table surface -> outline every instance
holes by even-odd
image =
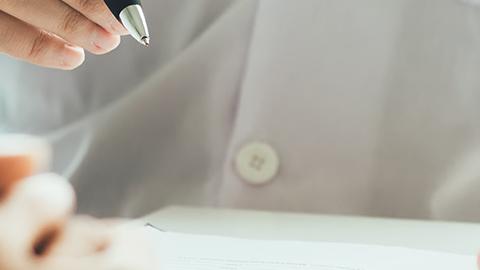
[[[242,210],[198,208],[178,207],[167,207],[142,219],[143,222],[147,222],[163,230],[186,233],[216,235],[258,239],[317,241],[357,243],[386,245],[451,252],[461,254],[476,254],[480,249],[480,224],[456,223],[373,218],[341,216],[329,216],[305,214],[252,211]]]

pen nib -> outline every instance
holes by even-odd
[[[145,36],[146,37],[142,37],[141,42],[142,40],[142,44],[146,47],[149,47],[150,43],[150,38]]]

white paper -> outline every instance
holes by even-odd
[[[162,232],[150,227],[149,236],[153,240],[161,270],[477,270],[475,256],[469,256],[438,252],[417,250],[405,248],[337,243],[278,241],[254,240],[212,236],[191,235],[168,232]]]

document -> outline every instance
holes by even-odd
[[[378,246],[354,244],[314,242],[276,241],[243,239],[215,236],[193,235],[169,232],[163,232],[153,228],[148,228],[148,236],[154,240],[155,253],[160,263],[159,269],[164,270],[477,270],[475,256],[462,255],[398,247]]]

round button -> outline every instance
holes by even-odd
[[[237,172],[243,179],[249,183],[257,185],[268,183],[275,177],[278,172],[280,163],[279,156],[272,146],[265,143],[257,142],[253,142],[241,148],[236,157],[235,164]]]

